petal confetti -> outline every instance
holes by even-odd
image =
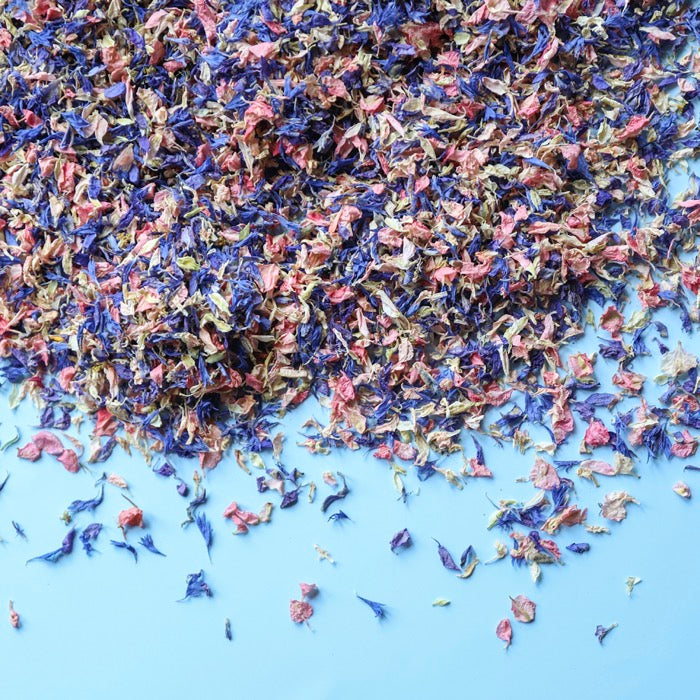
[[[686,483],[682,481],[678,481],[673,487],[673,491],[677,494],[683,498],[687,499],[691,499],[691,489]]]
[[[519,595],[514,598],[511,598],[511,608],[515,618],[518,622],[529,623],[535,620],[536,604],[525,596],[523,595]]]
[[[393,553],[397,554],[399,550],[409,548],[412,544],[412,539],[408,529],[405,528],[395,534],[390,541],[390,548]]]
[[[19,629],[20,625],[20,617],[14,608],[13,602],[11,599],[9,602],[9,614],[10,612],[9,618],[11,626],[16,629]]]
[[[377,618],[384,618],[386,615],[386,605],[382,603],[375,602],[356,594],[357,598],[371,608]]]
[[[508,649],[511,644],[512,640],[512,626],[510,620],[504,617],[498,624],[496,630],[496,634],[498,638],[505,642],[505,649]]]
[[[618,626],[617,623],[614,623],[608,627],[605,627],[601,625],[596,626],[595,635],[601,645],[602,645],[605,638],[610,632]]]
[[[306,622],[313,614],[313,608],[307,601],[299,600],[290,600],[290,616],[293,622],[298,623]]]
[[[653,316],[662,309],[676,316],[679,333],[691,333],[700,322],[697,236],[700,225],[700,178],[691,175],[678,197],[667,188],[668,172],[700,155],[698,125],[700,12],[696,3],[499,0],[312,3],[252,2],[108,3],[9,2],[0,18],[0,372],[11,385],[10,407],[27,398],[39,406],[36,432],[16,453],[41,470],[45,453],[76,474],[83,464],[106,462],[118,450],[142,453],[151,470],[189,500],[183,528],[195,523],[209,551],[223,541],[201,509],[207,502],[206,474],[238,464],[257,492],[271,495],[258,514],[233,503],[223,512],[239,535],[270,519],[275,504],[285,518],[314,500],[316,483],[282,462],[284,437],[276,420],[313,395],[325,413],[304,425],[303,444],[313,455],[339,448],[366,450],[385,465],[403,503],[437,473],[460,495],[475,481],[495,476],[475,435],[535,453],[527,479],[533,495],[499,500],[488,523],[513,540],[486,563],[509,557],[538,581],[545,566],[590,549],[584,541],[561,546],[553,539],[578,524],[594,535],[611,531],[586,522],[590,503],[577,503],[576,477],[594,484],[636,476],[644,460],[692,459],[700,426],[700,365],[690,342],[669,341],[669,328]],[[106,483],[126,490],[122,476],[103,476],[94,499],[72,501],[61,518],[68,524],[103,505]],[[321,502],[322,514],[350,494],[345,474],[324,467],[319,480],[333,491]],[[601,517],[621,523],[634,497],[619,489],[603,496]],[[441,565],[467,579],[480,561],[470,545],[457,562],[439,542]],[[635,359],[658,355],[659,405],[648,399],[649,379],[633,369]],[[143,511],[134,504],[117,515],[121,531],[144,526]],[[534,621],[535,603],[521,595],[511,600],[516,621]],[[201,571],[188,576],[186,598],[212,595]],[[195,458],[192,490],[166,458]],[[70,529],[58,549],[36,558],[54,562],[70,552],[79,529]],[[596,326],[598,352],[583,352],[574,344],[589,324]],[[289,606],[292,620],[303,622],[313,613],[302,584],[302,599]],[[68,434],[85,413],[93,420],[87,446]],[[93,522],[78,536],[88,556],[103,526]],[[413,543],[406,528],[389,541],[393,554]],[[496,634],[510,645],[511,621],[502,619]],[[2,437],[1,450],[21,441],[17,429]],[[561,455],[577,430],[578,456]],[[454,452],[464,465],[453,469],[441,461]],[[678,481],[673,491],[690,500],[690,486]],[[382,618],[385,606],[357,596]],[[138,544],[160,555],[149,533]],[[315,545],[319,557],[333,563],[330,553]],[[111,544],[138,555],[125,540]],[[615,362],[611,380],[600,368]],[[350,520],[340,509],[329,520]],[[600,642],[612,628],[597,627]]]
[[[642,582],[642,579],[637,577],[631,576],[626,579],[626,584],[627,596],[631,596],[634,588]]]
[[[457,571],[459,572],[460,568],[458,567],[449,551],[436,540],[433,540],[436,542],[438,549],[438,554],[440,558],[441,562],[446,569]]]
[[[185,596],[177,602],[185,601],[190,598],[203,596],[210,597],[213,595],[211,590],[204,578],[204,573],[201,569],[199,572],[187,575],[186,580],[186,591]]]

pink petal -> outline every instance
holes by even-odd
[[[604,424],[601,421],[593,419],[589,424],[584,437],[585,444],[592,447],[600,447],[608,444],[610,437],[608,430]]]
[[[36,446],[41,450],[45,451],[52,456],[58,456],[62,454],[64,450],[64,447],[58,437],[47,431],[40,431],[34,436],[33,441]]]
[[[296,623],[302,623],[308,620],[313,614],[313,609],[309,602],[297,600],[290,600],[290,618]]]
[[[545,490],[551,490],[558,487],[561,483],[558,475],[552,464],[541,458],[536,458],[535,463],[530,473],[530,479],[535,487]]]
[[[72,473],[76,473],[80,470],[77,453],[71,449],[66,449],[57,458],[58,461],[63,464],[66,470]]]
[[[33,462],[38,460],[42,454],[42,450],[33,442],[29,442],[24,446],[18,449],[17,452],[19,458],[28,460]]]
[[[143,527],[143,511],[137,507],[134,507],[120,511],[118,518],[118,523],[120,527]]]
[[[512,599],[511,608],[515,618],[517,620],[524,623],[529,623],[534,621],[536,612],[536,604],[525,596],[521,594]]]
[[[510,646],[512,639],[512,627],[509,619],[505,618],[498,623],[496,630],[496,636],[502,641],[506,642],[506,649]]]
[[[306,583],[300,583],[301,593],[302,591],[302,597],[307,599],[314,598],[319,592],[318,586],[314,583],[310,584]]]
[[[210,451],[208,452],[203,452],[199,454],[200,465],[202,469],[214,469],[218,465],[221,460],[223,456],[223,452],[219,451]]]

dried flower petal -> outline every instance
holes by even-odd
[[[412,544],[412,539],[408,530],[405,528],[395,534],[390,541],[390,547],[392,552],[396,554],[398,550],[409,548]]]
[[[315,584],[300,583],[302,598],[311,599],[317,596],[319,592],[318,586]]]
[[[625,519],[627,515],[626,503],[638,503],[638,501],[632,497],[627,492],[621,491],[606,494],[603,504],[600,504],[601,514],[607,519],[614,521],[619,522]]]
[[[143,528],[143,511],[139,508],[134,506],[119,512],[118,523],[121,528],[136,527]]]
[[[290,615],[293,622],[300,623],[306,622],[313,614],[313,608],[308,602],[301,600],[290,600]]]
[[[456,564],[449,551],[433,538],[438,546],[438,553],[441,561],[444,567],[448,569],[456,571],[460,571],[460,568]]]
[[[631,576],[626,579],[626,587],[628,596],[631,596],[633,590],[635,586],[639,585],[643,580],[637,577]]]
[[[512,626],[509,619],[505,618],[498,623],[496,630],[496,636],[501,640],[505,642],[505,649],[508,649],[511,644],[512,640]]]
[[[599,625],[596,627],[595,634],[600,644],[602,645],[604,639],[612,630],[618,626],[617,623],[614,623],[608,627],[606,627]]]
[[[679,481],[674,484],[673,489],[674,492],[683,498],[690,499],[692,494],[690,488],[684,481]]]
[[[377,618],[384,618],[386,615],[386,605],[382,603],[375,602],[356,594],[356,597],[363,602],[369,607],[371,608]]]
[[[13,601],[9,601],[10,621],[11,626],[16,629],[19,629],[20,625],[20,616],[15,610],[13,605]]]
[[[534,621],[536,612],[536,604],[525,596],[521,594],[511,599],[511,608],[515,618],[518,622],[529,623]]]

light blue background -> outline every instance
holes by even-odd
[[[113,486],[96,514],[78,514],[77,526],[99,520],[110,526],[97,543],[101,553],[89,558],[79,548],[56,564],[24,561],[59,546],[66,529],[58,518],[71,500],[91,498],[99,471],[70,474],[48,456],[35,463],[18,460],[12,447],[1,459],[12,475],[0,498],[1,605],[12,597],[23,621],[20,632],[0,623],[4,698],[208,697],[228,692],[240,697],[310,698],[407,697],[458,692],[458,696],[535,697],[542,693],[565,692],[569,698],[680,696],[694,671],[698,639],[696,508],[673,493],[670,486],[682,475],[698,491],[700,474],[680,472],[684,462],[640,464],[642,479],[601,477],[601,488],[576,480],[580,502],[590,506],[589,522],[600,522],[595,505],[607,491],[625,488],[642,502],[611,535],[591,535],[578,526],[556,538],[562,547],[572,541],[591,541],[591,552],[580,556],[565,552],[566,566],[544,567],[541,584],[532,583],[526,568],[516,569],[507,560],[477,568],[471,579],[461,581],[440,566],[432,535],[458,555],[471,542],[483,561],[491,556],[493,540],[508,538],[484,526],[493,509],[486,498],[530,497],[531,487],[513,480],[527,473],[533,458],[484,442],[494,480],[473,480],[460,492],[436,476],[405,504],[397,500],[388,466],[360,453],[338,452],[327,457],[312,456],[293,444],[294,430],[311,410],[305,407],[286,421],[289,437],[283,460],[320,484],[316,502],[273,513],[273,522],[236,538],[220,514],[232,499],[256,512],[269,494],[257,494],[254,482],[229,458],[207,476],[208,514],[216,529],[211,564],[197,529],[180,530],[186,503],[175,491],[175,482],[150,473],[141,458],[117,451],[107,466],[132,484],[130,495],[146,512],[148,530],[167,558],[155,557],[139,547],[139,562],[107,543],[121,536],[113,521],[126,504]],[[341,505],[354,522],[332,523],[319,510],[327,490],[319,476],[326,468],[346,472],[352,493]],[[514,624],[514,645],[506,652],[494,633],[498,620],[509,614],[509,596],[525,593],[539,604],[534,625]],[[287,604],[299,595],[298,582],[317,582],[321,590],[309,628],[291,623]],[[215,597],[180,603],[186,574],[204,568]],[[26,439],[37,416],[30,405],[13,413],[3,408],[1,432],[16,423]],[[413,534],[416,546],[396,556],[389,551],[388,539],[404,526]],[[379,622],[353,593],[389,604],[389,618]],[[592,633],[597,624],[620,623],[600,647]],[[631,574],[645,580],[628,599],[624,582]],[[337,565],[318,560],[313,544],[329,549]],[[26,529],[27,542],[15,536],[9,521],[15,519]],[[224,617],[232,619],[234,641],[223,638]],[[437,596],[453,601],[446,609],[430,607]],[[190,479],[195,463],[180,463],[180,474]],[[573,455],[578,436],[570,441]]]
[[[622,525],[611,524],[612,535],[590,535],[581,527],[566,529],[557,538],[561,548],[573,541],[591,542],[591,552],[580,556],[564,551],[565,565],[543,567],[543,581],[534,585],[526,568],[513,568],[508,559],[489,566],[479,565],[471,579],[460,580],[441,567],[432,537],[439,539],[455,556],[472,543],[483,561],[492,556],[494,540],[509,541],[505,533],[485,530],[493,499],[531,497],[532,487],[514,480],[528,473],[535,454],[521,455],[482,439],[495,480],[473,480],[460,492],[437,476],[423,484],[407,478],[407,489],[421,491],[405,504],[398,500],[389,467],[362,452],[339,451],[322,458],[296,446],[302,421],[323,411],[309,403],[283,421],[288,436],[282,462],[303,472],[320,486],[316,501],[273,513],[273,522],[236,537],[221,512],[233,500],[256,512],[268,498],[229,456],[205,480],[210,499],[204,510],[216,528],[211,563],[196,527],[180,529],[187,501],[176,494],[174,482],[150,473],[140,455],[128,456],[118,449],[105,468],[121,475],[131,484],[130,496],[146,513],[147,529],[167,558],[156,557],[139,547],[139,562],[107,541],[121,537],[114,520],[127,504],[113,486],[95,514],[80,513],[74,522],[80,527],[96,520],[109,526],[96,543],[100,553],[88,559],[77,540],[74,553],[54,565],[25,560],[58,547],[67,528],[58,518],[71,500],[92,498],[102,466],[72,476],[49,456],[35,463],[17,460],[15,447],[0,455],[0,464],[12,474],[0,500],[0,659],[2,696],[20,700],[38,698],[206,698],[216,696],[319,699],[451,697],[518,697],[617,698],[698,697],[694,688],[699,624],[696,502],[680,499],[670,488],[681,477],[700,495],[700,473],[681,472],[688,460],[649,464],[640,449],[639,478],[600,478],[601,487],[576,479],[578,502],[589,507],[589,522],[604,524],[596,505],[608,491],[626,489],[640,501]],[[330,491],[321,481],[321,471],[342,470],[353,493],[339,505],[354,520],[342,523],[328,522],[319,505]],[[535,624],[513,623],[514,643],[507,652],[495,635],[496,623],[511,612],[509,597],[522,593],[538,604]],[[0,443],[19,425],[23,444],[33,434],[38,412],[28,403],[10,412],[5,390],[0,399]],[[309,627],[290,622],[288,607],[301,582],[316,582],[321,589]],[[215,597],[176,603],[184,594],[186,574],[204,569]],[[416,546],[396,556],[389,551],[389,537],[408,526]],[[632,367],[649,375],[650,394],[659,359],[651,331],[645,340],[654,354]],[[380,622],[353,592],[389,605],[388,618]],[[7,619],[7,600],[13,599],[22,619],[22,630],[12,630]],[[600,647],[593,633],[597,624],[620,623]],[[596,369],[604,388],[617,364],[600,358]],[[597,350],[596,334],[592,329],[572,350]],[[316,543],[332,552],[337,564],[320,561],[312,546]],[[578,430],[561,456],[575,459],[581,434]],[[190,482],[195,462],[177,462],[179,475]],[[624,587],[628,575],[644,579],[629,598]],[[25,527],[28,541],[15,537],[11,519]],[[233,642],[224,639],[225,617],[232,619]],[[438,596],[453,601],[446,609],[430,606]],[[683,336],[686,349],[696,346],[695,336]],[[676,317],[666,312],[658,317],[673,325]],[[87,442],[87,422],[80,435]]]

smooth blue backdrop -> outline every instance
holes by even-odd
[[[434,536],[457,555],[472,543],[483,561],[493,555],[493,542],[508,536],[485,528],[493,499],[531,497],[532,487],[514,480],[527,474],[534,458],[483,440],[494,480],[473,480],[460,492],[437,476],[421,485],[411,477],[405,481],[412,494],[406,505],[397,499],[390,469],[363,452],[338,451],[326,457],[312,456],[296,445],[302,421],[323,411],[309,403],[283,421],[288,436],[282,460],[320,485],[316,501],[273,513],[273,521],[237,538],[221,514],[231,500],[256,511],[267,498],[229,456],[205,481],[210,499],[205,509],[215,529],[211,563],[196,528],[181,529],[186,503],[175,491],[175,482],[151,473],[138,452],[130,457],[118,449],[105,468],[123,475],[131,485],[130,496],[146,513],[147,529],[167,558],[157,557],[140,548],[137,565],[128,553],[109,546],[108,539],[121,537],[114,520],[126,503],[113,487],[96,514],[79,514],[78,527],[98,519],[109,527],[96,544],[100,552],[89,559],[80,548],[56,564],[24,561],[59,546],[67,526],[58,518],[70,501],[93,497],[100,467],[70,475],[49,456],[35,463],[17,460],[15,447],[0,455],[0,465],[12,474],[0,498],[0,640],[1,696],[14,699],[183,698],[223,696],[334,700],[432,696],[533,698],[549,696],[619,698],[693,697],[700,614],[698,607],[697,504],[681,500],[670,487],[682,477],[700,494],[700,474],[682,471],[684,461],[648,462],[640,451],[639,478],[601,479],[600,489],[577,479],[579,502],[589,506],[589,522],[603,524],[596,505],[608,491],[626,489],[640,501],[622,525],[611,524],[612,535],[591,535],[578,526],[557,537],[562,548],[574,540],[591,542],[590,554],[565,554],[565,565],[544,567],[542,582],[534,585],[526,568],[513,568],[508,560],[478,568],[470,580],[460,580],[439,565]],[[513,646],[506,652],[494,633],[497,622],[509,614],[509,597],[522,593],[539,603],[534,625],[514,624]],[[329,489],[321,483],[321,471],[341,469],[353,493],[340,505],[353,522],[329,523],[319,506]],[[19,425],[24,443],[34,432],[37,410],[26,403],[14,412],[7,407],[7,386],[0,397],[0,443]],[[289,621],[289,599],[298,597],[300,581],[316,582],[321,590],[309,628]],[[214,597],[177,603],[184,593],[186,575],[203,568]],[[389,537],[404,526],[410,529],[416,546],[397,556],[389,552]],[[633,367],[648,374],[651,391],[660,358],[650,332],[646,338],[653,355]],[[389,605],[388,619],[379,622],[355,596],[354,592]],[[21,631],[10,628],[5,609],[10,598],[23,618]],[[593,634],[597,624],[620,623],[600,647]],[[596,332],[591,329],[572,349],[596,350]],[[599,358],[598,376],[610,378],[616,364]],[[329,549],[337,564],[318,560],[313,544]],[[624,589],[628,575],[644,579],[629,598]],[[178,461],[179,474],[190,482],[195,463]],[[563,456],[576,457],[581,431],[571,438]],[[233,642],[224,639],[224,618],[232,619]],[[28,540],[14,536],[12,519],[24,526]],[[676,317],[666,312],[659,317],[670,324],[674,344]],[[453,601],[447,609],[430,606],[438,596]],[[694,335],[682,337],[687,348],[697,346]],[[88,423],[79,435],[87,442]]]

